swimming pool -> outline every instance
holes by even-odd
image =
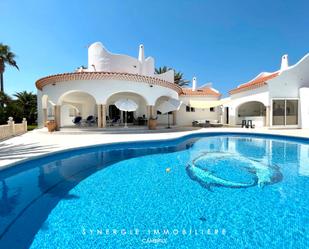
[[[0,172],[0,248],[157,248],[308,248],[309,200],[308,194],[309,178],[309,140],[266,135],[230,134],[211,133],[191,135],[173,140],[115,144],[94,147],[64,152],[25,162]]]

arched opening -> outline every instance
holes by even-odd
[[[167,96],[162,96],[158,98],[155,103],[155,114],[157,118],[157,123],[161,125],[167,125],[168,123],[168,119],[167,115],[169,114],[165,113],[167,114],[162,114],[161,112],[157,110],[157,107],[163,103],[163,102],[168,100],[171,98]],[[169,113],[170,117],[172,113]]]
[[[264,104],[260,102],[256,101],[249,101],[251,102],[246,102],[238,106],[237,111],[237,124],[241,125],[243,120],[251,120],[253,125],[256,127],[261,127],[265,126],[266,118],[266,108]]]
[[[88,93],[81,91],[73,91],[66,93],[60,97],[58,103],[61,107],[60,118],[60,123],[61,127],[70,126],[75,126],[73,120],[78,116],[82,118],[82,123],[86,125],[89,123],[85,122],[92,116],[95,121],[97,117],[96,99]]]
[[[50,100],[47,94],[44,94],[41,98],[42,116],[42,122],[45,127],[47,121],[49,120],[53,120],[54,118],[54,108],[55,104]]]
[[[134,125],[138,125],[140,126],[147,125],[148,114],[147,111],[147,102],[144,97],[136,93],[132,92],[120,92],[112,95],[107,99],[106,106],[106,116],[107,126],[122,126],[125,122],[125,117],[127,120],[127,124],[131,126]],[[136,110],[131,112],[126,112],[117,108],[115,104],[116,100],[117,101],[121,99],[128,99],[134,101],[138,106]]]

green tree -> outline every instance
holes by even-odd
[[[21,116],[18,117],[22,119],[24,117],[26,118],[29,124],[35,124],[37,119],[37,98],[36,94],[31,93],[33,92],[21,91],[23,92],[18,92],[13,95],[17,98],[16,100],[16,104],[21,110]],[[18,118],[17,117],[16,115],[14,118]]]
[[[11,51],[9,46],[4,44],[0,43],[0,92],[4,92],[4,84],[3,75],[5,71],[5,66],[7,65],[12,66],[18,69],[19,71],[19,69],[15,60],[15,54],[12,52]]]
[[[179,71],[180,72],[176,72],[175,70],[174,76],[174,80],[175,84],[180,85],[178,86],[183,86],[188,85],[190,81],[189,80],[185,80],[184,77],[183,73]]]
[[[164,67],[155,68],[155,73],[158,74],[162,74],[170,70],[171,70],[173,69],[166,66],[162,66]]]
[[[184,77],[183,73],[179,71],[174,70],[174,79],[174,83],[180,86],[183,86],[188,85],[189,81],[190,82],[189,80],[185,80]],[[165,66],[157,68],[155,70],[156,75],[157,74],[161,74],[166,72],[170,70],[173,70],[172,68]]]
[[[0,92],[0,124],[6,124],[8,116],[8,112],[7,114],[8,109],[7,109],[9,104],[12,102],[12,98],[8,95],[3,92]]]
[[[1,105],[5,105],[9,104],[12,100],[12,98],[10,96],[3,92],[0,92],[0,101]]]

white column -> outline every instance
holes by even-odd
[[[24,132],[27,132],[27,122],[26,118],[23,118],[22,122],[24,126]]]
[[[43,108],[42,110],[43,114],[43,126],[46,127],[47,117],[48,119],[47,112],[47,108]]]
[[[106,112],[107,114],[106,109],[107,108],[106,104],[103,104],[102,107],[102,128],[105,128],[106,126]]]
[[[265,120],[266,118],[265,122],[265,126],[268,127],[270,126],[270,106],[266,106],[266,115]]]
[[[147,105],[146,108],[147,112],[148,124],[148,128],[149,126],[149,119],[153,118],[153,114],[154,106],[152,105]]]
[[[54,108],[55,121],[56,125],[56,130],[58,131],[60,130],[61,122],[61,106],[59,105],[55,105]]]
[[[99,123],[97,124],[98,128],[101,128],[102,126],[102,106],[103,105],[99,104],[97,106],[97,113],[98,121],[97,122]]]
[[[15,134],[15,123],[12,117],[9,117],[8,121],[7,122],[10,127],[10,132],[11,134],[9,135],[14,136]]]

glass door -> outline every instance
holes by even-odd
[[[298,100],[286,100],[286,125],[297,125],[298,123]]]
[[[273,111],[272,120],[272,125],[275,126],[297,125],[298,125],[298,100],[293,99],[289,100],[285,99],[279,99],[277,100],[273,100],[272,103],[272,113]]]
[[[273,100],[273,120],[272,124],[280,126],[285,125],[285,100]]]

